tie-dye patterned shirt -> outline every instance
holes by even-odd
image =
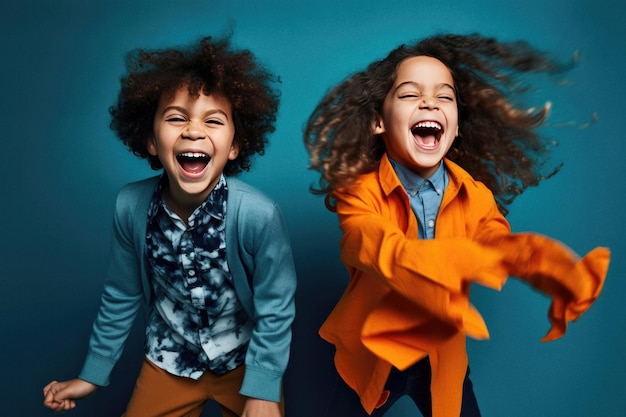
[[[145,351],[148,358],[161,368],[174,375],[198,379],[207,369],[219,375],[227,372],[243,364],[253,325],[237,298],[227,263],[224,226],[228,191],[224,176],[203,204],[192,213],[187,224],[169,209],[163,201],[161,184],[156,188],[149,208],[146,241],[146,254],[150,268],[151,280],[154,293],[154,308],[148,322]]]

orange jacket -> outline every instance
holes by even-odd
[[[465,343],[467,335],[479,339],[489,338],[487,328],[480,314],[469,302],[469,286],[473,282],[500,290],[508,275],[518,276],[554,298],[549,313],[553,328],[543,340],[552,340],[564,334],[568,322],[577,319],[599,295],[607,270],[610,256],[607,248],[596,248],[581,260],[565,246],[546,237],[534,234],[511,234],[508,223],[498,210],[491,192],[456,164],[445,160],[450,180],[442,201],[436,225],[436,239],[418,240],[418,225],[405,192],[386,155],[377,171],[364,175],[357,184],[335,193],[338,215],[342,232],[341,258],[350,273],[350,282],[342,297],[320,329],[320,336],[336,346],[335,365],[340,375],[359,395],[364,408],[369,414],[387,400],[384,386],[392,366],[404,370],[428,354],[432,369],[431,392],[434,417],[459,417],[463,382],[468,363]]]

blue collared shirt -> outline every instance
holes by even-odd
[[[402,185],[409,197],[411,207],[418,221],[418,231],[420,239],[430,239],[434,238],[437,215],[442,201],[443,195],[448,183],[448,178],[444,163],[441,161],[440,165],[435,173],[429,178],[425,179],[389,158],[390,161]]]
[[[219,375],[227,372],[243,364],[253,325],[238,299],[226,259],[225,220],[227,188],[223,175],[219,182],[203,204],[194,211],[186,223],[168,208],[162,197],[162,185],[156,188],[149,208],[146,241],[146,255],[150,266],[151,282],[154,293],[154,306],[147,328],[145,352],[147,357],[159,367],[174,375],[198,379],[207,369]]]

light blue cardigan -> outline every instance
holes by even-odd
[[[291,325],[295,315],[294,295],[296,286],[296,277],[288,234],[280,210],[276,204],[257,190],[239,180],[227,177],[228,193],[226,220],[226,236],[227,258],[238,297],[255,324],[245,361],[245,377],[240,391],[243,395],[278,402],[281,396],[282,378],[288,362],[291,339]],[[119,358],[138,311],[143,304],[146,314],[151,308],[151,291],[144,254],[148,207],[160,176],[126,185],[120,192],[116,202],[110,260],[98,315],[94,323],[86,359],[79,377],[97,385],[108,385],[111,371]]]

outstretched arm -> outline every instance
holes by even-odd
[[[516,233],[508,236],[502,236],[488,243],[502,251],[505,263],[511,275],[521,279],[533,287],[552,298],[549,315],[552,326],[549,332],[542,340],[548,341],[560,338],[566,332],[568,323],[576,320],[591,307],[600,294],[604,284],[610,260],[609,248],[597,247],[581,258],[568,247],[562,243],[549,237],[533,233]]]
[[[61,382],[55,381],[51,382],[43,388],[44,402],[45,406],[58,413],[68,411],[76,407],[76,400],[86,397],[96,391],[98,386],[81,379],[77,378],[70,380]]]

